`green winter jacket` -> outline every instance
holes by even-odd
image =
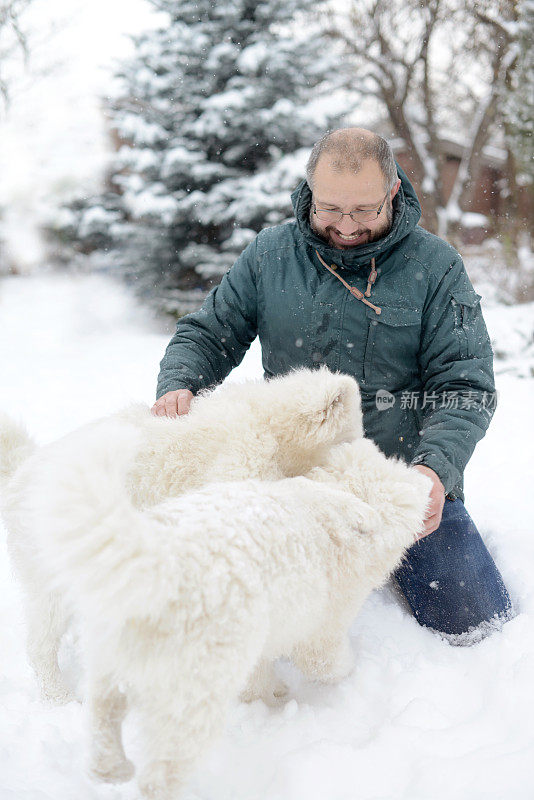
[[[420,205],[406,174],[398,167],[401,186],[393,202],[393,225],[388,234],[378,241],[345,250],[331,248],[312,232],[309,222],[311,191],[304,180],[291,195],[296,220],[260,231],[198,310],[180,319],[160,365],[157,396],[184,387],[194,392],[221,382],[242,359],[253,339],[259,334],[265,377],[282,374],[295,367],[326,365],[332,370],[352,375],[360,385],[365,433],[388,455],[395,454],[412,463],[425,464],[438,474],[449,496],[463,498],[463,472],[477,442],[483,437],[493,414],[495,403],[492,349],[479,302],[457,250],[419,226]],[[322,264],[315,251],[348,283],[365,293],[373,256],[378,274],[368,299],[382,310],[379,315],[354,296]]]

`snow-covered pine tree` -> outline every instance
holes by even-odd
[[[188,289],[205,289],[219,280],[243,248],[263,226],[276,224],[291,215],[289,194],[303,174],[307,150],[326,129],[340,124],[341,115],[331,104],[318,102],[340,78],[341,66],[332,46],[321,38],[318,14],[326,0],[150,0],[157,10],[168,15],[168,24],[135,38],[136,52],[117,75],[119,89],[109,101],[110,123],[121,146],[107,178],[109,190],[100,196],[72,204],[69,223],[62,232],[83,248],[132,275],[142,290],[156,295],[168,310],[185,311]]]

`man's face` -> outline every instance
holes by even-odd
[[[312,202],[319,208],[347,212],[361,210],[377,210],[386,195],[385,179],[377,162],[373,160],[366,160],[358,173],[334,171],[330,166],[328,154],[322,154],[315,169]],[[341,221],[333,223],[319,219],[312,209],[310,213],[310,224],[313,231],[332,247],[343,249],[348,249],[380,239],[391,229],[393,215],[392,201],[400,185],[399,179],[388,195],[380,214],[376,219],[369,221],[353,221],[350,216],[344,216]]]

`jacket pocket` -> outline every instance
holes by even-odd
[[[477,332],[478,320],[480,316],[480,305],[481,295],[477,294],[474,290],[458,289],[451,289],[451,304],[453,309],[454,319],[454,328],[458,341],[460,356],[461,359],[467,359],[473,356],[477,348]]]
[[[411,378],[418,375],[418,355],[421,321],[421,310],[407,308],[382,306],[381,314],[377,315],[372,309],[367,308],[368,330],[364,359],[364,367],[363,372],[366,383],[372,384],[380,382],[384,388],[392,390],[409,384]]]

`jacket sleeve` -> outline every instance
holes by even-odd
[[[223,278],[220,284],[211,291],[198,311],[185,316],[178,321],[175,334],[170,341],[160,365],[157,387],[157,398],[172,390],[187,388],[195,394],[201,389],[220,383],[241,360],[257,333],[256,252],[256,238],[247,247]]]
[[[419,357],[423,394],[419,405],[420,425],[420,441],[412,459],[412,464],[425,464],[439,475],[447,495],[462,479],[463,471],[478,441],[484,436],[494,412],[496,400],[493,366],[493,351],[480,306],[480,296],[473,289],[462,261],[458,255],[438,284],[431,287],[423,312],[423,324]]]

